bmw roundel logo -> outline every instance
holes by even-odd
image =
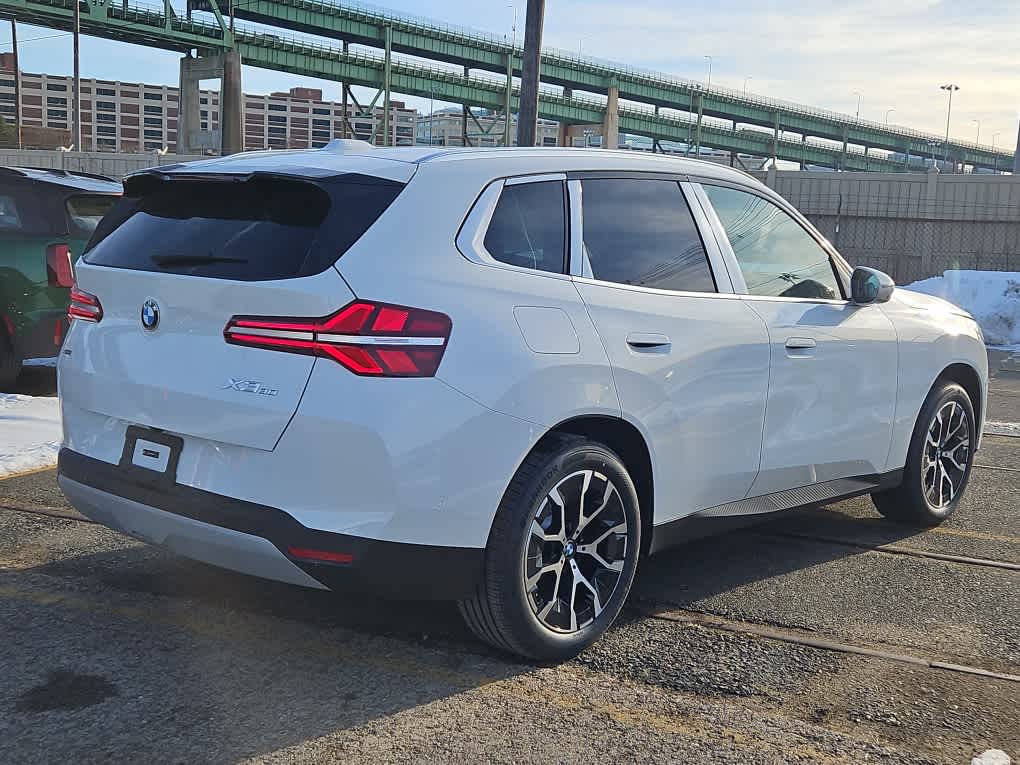
[[[155,330],[159,323],[160,317],[158,304],[151,298],[144,301],[141,311],[141,322],[144,329],[151,331]]]

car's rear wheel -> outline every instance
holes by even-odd
[[[493,646],[539,661],[558,661],[571,658],[598,639],[618,617],[633,581],[641,546],[641,523],[636,489],[620,458],[604,445],[569,436],[551,440],[547,447],[532,453],[518,470],[505,493],[490,532],[483,578],[473,598],[460,603],[461,613],[474,633]]]
[[[872,494],[874,505],[884,516],[892,520],[927,526],[937,525],[950,516],[958,507],[969,479],[977,436],[973,406],[967,391],[957,383],[947,382],[938,385],[930,392],[922,408],[913,432],[902,484],[897,488]]]

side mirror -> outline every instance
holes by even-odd
[[[851,281],[851,293],[852,301],[858,305],[865,305],[888,302],[895,287],[895,283],[891,277],[884,273],[875,269],[864,267],[858,267],[853,270]]]

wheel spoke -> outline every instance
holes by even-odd
[[[584,515],[584,496],[582,493],[582,499],[579,524],[574,536],[579,537],[581,533],[608,505],[612,496],[616,491],[614,485],[607,480],[606,485],[601,504],[589,515]],[[604,476],[598,475],[598,477],[605,480]],[[587,489],[587,482],[585,485],[585,492]]]
[[[558,560],[554,562],[541,567],[540,569],[527,579],[526,584],[528,591],[533,590],[537,585],[539,581],[546,573],[557,572],[557,586],[559,577],[563,567],[563,560]],[[555,596],[555,588],[554,590],[554,598]]]
[[[601,612],[603,607],[597,589],[583,574],[580,570],[575,561],[571,560],[571,571],[574,578],[572,589],[572,611],[574,611],[573,620],[576,624],[576,593],[578,585],[583,585],[591,594],[593,599],[594,617],[597,617]]]
[[[943,447],[948,443],[949,439],[961,429],[966,424],[966,417],[962,410],[955,401],[952,401],[948,424],[950,429],[945,435],[944,439],[940,442]],[[953,418],[958,408],[960,409],[960,416],[959,421],[955,428],[952,425]]]
[[[565,537],[562,530],[557,534],[548,534],[541,526],[537,519],[533,519],[531,529],[531,534],[545,542],[560,542],[564,541]]]

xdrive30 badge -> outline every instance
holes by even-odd
[[[277,397],[279,390],[265,385],[258,381],[251,380],[240,378],[229,378],[227,383],[222,388],[223,390],[230,389],[238,392]]]

